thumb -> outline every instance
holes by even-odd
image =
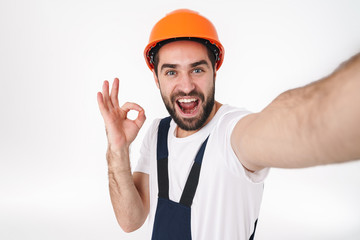
[[[146,119],[145,112],[143,109],[141,109],[138,114],[137,118],[134,120],[135,124],[138,126],[139,130],[143,125]]]

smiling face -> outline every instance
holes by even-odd
[[[199,43],[191,41],[176,41],[161,47],[158,53],[159,61],[157,70],[158,74],[154,74],[156,82],[160,90],[163,101],[170,115],[181,129],[188,131],[192,131],[200,129],[214,114],[214,106],[215,74],[205,46]]]

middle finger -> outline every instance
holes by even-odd
[[[110,97],[113,105],[115,106],[119,106],[118,98],[119,86],[119,79],[117,78],[115,78],[112,86],[111,93]]]

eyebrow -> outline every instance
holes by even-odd
[[[209,67],[209,65],[207,61],[205,60],[200,60],[200,61],[189,64],[191,65],[189,66],[193,68],[198,66],[201,65],[205,65]],[[176,69],[178,66],[178,64],[170,64],[166,63],[161,66],[161,70],[159,71],[161,71],[166,68],[172,68]]]
[[[168,64],[166,63],[161,66],[161,71],[165,68],[177,68],[178,64]]]
[[[200,61],[193,63],[189,66],[194,67],[196,67],[200,65],[205,65],[209,67],[209,65],[207,61],[205,60],[200,60]]]

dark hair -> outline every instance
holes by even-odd
[[[207,53],[214,71],[216,62],[219,60],[219,50],[216,46],[205,39],[188,37],[183,37],[185,38],[175,38],[162,41],[158,43],[149,51],[150,61],[154,66],[154,68],[156,76],[158,76],[158,69],[159,58],[158,54],[157,54],[161,47],[167,44],[167,43],[184,40],[193,41],[200,43],[206,46],[207,52]]]

